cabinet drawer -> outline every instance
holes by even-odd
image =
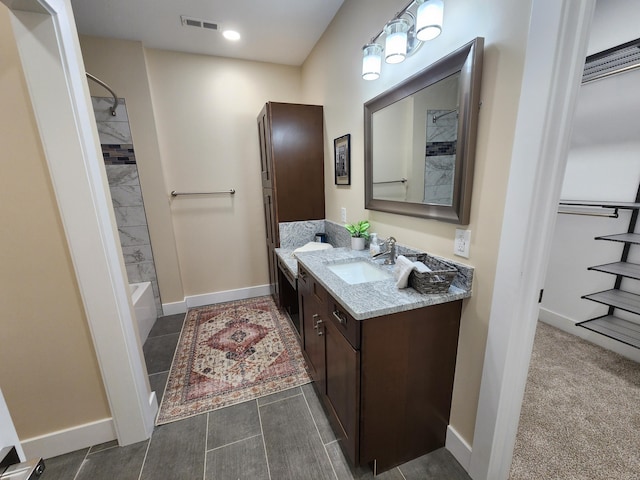
[[[298,262],[298,283],[299,289],[309,293],[314,299],[322,304],[324,304],[327,298],[327,294],[325,290],[307,270]]]
[[[361,322],[356,320],[336,301],[331,297],[329,297],[329,301],[327,302],[328,308],[327,316],[330,322],[335,325],[338,329],[355,349],[360,349],[360,336]]]
[[[296,281],[293,275],[284,262],[279,258],[278,259],[278,264],[279,268],[283,275],[288,281],[295,291],[296,287]]]

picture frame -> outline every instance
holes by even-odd
[[[351,185],[350,144],[350,133],[334,139],[334,156],[335,178],[335,185]]]

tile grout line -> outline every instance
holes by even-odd
[[[255,400],[261,432],[263,446],[265,455],[265,459],[267,468],[268,480],[272,480],[271,475],[268,456],[264,432],[261,415],[260,411],[260,407],[258,404],[257,400]]]
[[[140,470],[138,478],[138,480],[141,480],[143,472],[145,466],[152,437],[151,436],[148,440],[147,446],[143,460]]]
[[[243,442],[253,438],[261,436],[261,434],[256,434],[242,439],[231,442],[227,444],[218,446],[208,450],[206,450],[206,453],[212,452],[217,450]]]
[[[88,455],[91,448],[92,447],[89,447],[79,467],[74,476],[74,480],[76,480],[77,479],[84,464],[87,460]]]
[[[303,398],[310,414],[312,420],[321,443],[323,446],[326,455],[333,472],[336,480],[339,480],[332,461],[327,449],[327,445],[325,445],[321,435],[318,428],[316,420],[310,408],[308,401],[304,392],[301,387]]]
[[[275,404],[276,403],[296,397],[302,395],[302,390],[300,393],[284,398],[278,399],[270,402],[264,403],[259,404],[258,407],[262,407]],[[259,398],[255,400],[259,400],[261,398]],[[296,387],[294,388],[298,388],[300,387]],[[276,394],[279,393],[278,391]]]
[[[207,462],[208,442],[209,428],[210,412],[207,412],[206,417],[205,441],[204,456],[203,478],[203,480],[206,480]]]

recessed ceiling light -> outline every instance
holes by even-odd
[[[237,31],[231,30],[224,30],[223,35],[226,39],[230,40],[235,41],[239,40],[241,38],[239,33]]]

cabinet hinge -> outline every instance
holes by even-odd
[[[539,294],[539,298],[538,303],[541,303],[543,296],[544,289],[541,289]]]

